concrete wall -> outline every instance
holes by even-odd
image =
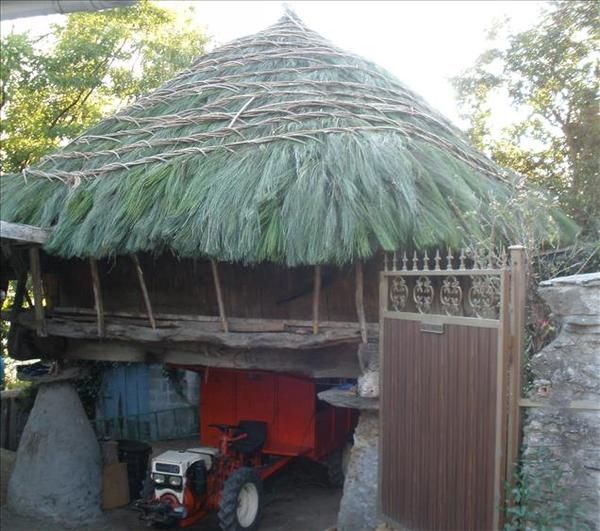
[[[103,385],[97,401],[96,419],[128,418],[126,423],[118,422],[116,428],[110,421],[98,423],[103,435],[118,438],[139,438],[153,440],[161,440],[185,437],[198,433],[198,414],[200,383],[199,373],[180,369],[170,368],[163,364],[117,364],[104,373]],[[128,432],[119,433],[119,426],[128,427]]]
[[[164,409],[192,406],[197,408],[199,403],[200,379],[199,374],[195,372],[178,369],[173,370],[170,374],[170,377],[165,374],[165,366],[161,364],[151,364],[149,367],[149,381],[150,385],[149,402],[150,411],[158,411]]]
[[[176,437],[183,433],[188,434],[197,433],[199,429],[198,424],[196,423],[199,405],[200,377],[198,373],[179,369],[171,370],[166,376],[164,364],[150,364],[149,369],[149,382],[150,386],[149,397],[149,407],[151,412],[157,412],[182,408],[176,412],[158,413],[158,420],[160,424],[160,434],[162,439]]]
[[[530,502],[529,508],[533,526],[537,519],[548,520],[548,525],[571,529],[575,527],[573,521],[561,522],[561,518],[571,518],[573,514],[580,513],[580,521],[585,522],[592,530],[600,527],[600,392],[600,273],[552,279],[541,284],[540,293],[562,325],[556,340],[533,357],[532,368],[535,378],[533,391],[530,398],[547,406],[543,408],[530,408],[526,411],[524,426],[524,471],[532,497],[539,498],[541,503]]]

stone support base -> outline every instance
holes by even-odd
[[[344,490],[339,512],[337,526],[338,531],[370,531],[376,529],[378,524],[377,511],[378,467],[378,446],[379,424],[378,411],[372,411],[362,410],[354,436],[354,445],[352,449],[344,486]]]
[[[8,486],[7,503],[14,512],[38,518],[47,518],[68,527],[79,527],[102,516],[100,505],[102,468],[100,448],[77,393],[68,382],[41,385],[21,439],[16,458],[15,466]]]

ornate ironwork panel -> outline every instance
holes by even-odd
[[[466,317],[480,319],[499,319],[501,296],[500,272],[510,269],[506,251],[497,254],[466,251],[462,250],[454,252],[448,249],[447,253],[436,252],[432,254],[426,252],[420,255],[413,251],[412,256],[404,252],[394,252],[384,257],[384,275],[390,278],[387,287],[387,311],[457,317]]]

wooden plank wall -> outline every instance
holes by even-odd
[[[16,390],[2,391],[0,394],[0,447],[12,451],[16,451],[22,433],[28,418],[28,412],[25,411],[22,400],[20,397],[20,391]]]
[[[312,320],[312,301],[313,267],[288,268],[269,263],[251,267],[237,264],[219,263],[226,315],[230,317],[274,318]],[[217,301],[214,288],[210,262],[188,259],[180,259],[166,255],[156,258],[146,255],[139,256],[154,313],[172,313],[218,315]],[[146,312],[133,261],[128,256],[98,262],[102,286],[103,299],[106,312],[119,311]],[[344,268],[323,267],[323,282],[319,315],[321,321],[357,321],[355,301],[355,272],[352,265]],[[94,302],[88,262],[77,260],[61,261],[46,256],[42,271],[54,275],[58,280],[58,300],[52,303],[57,306],[93,308]],[[368,322],[378,322],[378,272],[380,268],[380,258],[365,263],[364,270],[365,285],[364,300],[366,314]]]
[[[382,439],[380,479],[382,514],[410,529],[421,530],[481,530],[493,528],[495,446],[497,329],[446,324],[444,334],[426,333],[420,330],[420,322],[385,318],[384,328],[383,393],[381,400]]]

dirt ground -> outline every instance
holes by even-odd
[[[334,489],[327,486],[325,472],[320,466],[308,461],[297,460],[291,463],[278,474],[265,482],[265,501],[260,531],[323,531],[334,527],[341,496],[341,489]],[[135,531],[148,529],[144,524],[138,521],[138,513],[127,507],[106,512],[103,520],[82,528],[88,531]],[[64,526],[13,514],[2,505],[0,509],[0,526],[3,531],[64,531]],[[1,456],[3,462],[1,483],[4,490],[15,454],[3,451]],[[187,529],[191,531],[219,531],[215,516]]]

